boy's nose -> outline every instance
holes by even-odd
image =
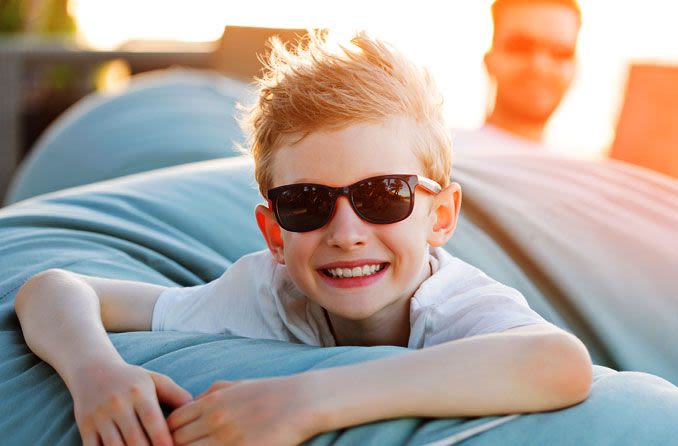
[[[341,196],[337,200],[333,217],[325,228],[326,232],[326,241],[328,245],[338,247],[345,250],[349,250],[355,247],[361,246],[365,244],[367,235],[367,222],[363,221],[354,211],[347,197]]]

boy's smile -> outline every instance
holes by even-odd
[[[330,264],[320,266],[317,270],[322,278],[328,285],[340,288],[347,288],[368,286],[380,279],[387,271],[389,263],[370,259],[363,259],[349,262],[334,262]]]
[[[436,196],[415,188],[413,212],[404,220],[390,224],[370,224],[355,213],[346,195],[337,198],[334,213],[329,221],[321,228],[307,232],[289,232],[279,227],[271,210],[263,206],[257,207],[257,219],[275,258],[285,264],[294,283],[310,299],[326,309],[335,330],[337,324],[354,325],[359,331],[395,321],[408,323],[409,300],[419,286],[430,275],[429,245],[442,245],[449,236],[442,241],[434,228],[440,215],[438,202],[448,196],[448,207],[454,213],[459,194],[448,192],[459,188],[454,184]],[[424,166],[412,150],[414,143],[414,122],[403,118],[394,118],[382,123],[365,123],[352,125],[343,129],[311,133],[299,141],[291,138],[275,151],[272,187],[300,183],[316,183],[335,187],[348,185],[373,176],[392,174],[416,174],[425,176]]]

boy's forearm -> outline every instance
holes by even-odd
[[[569,406],[586,398],[590,387],[591,367],[588,353],[578,340],[564,333],[547,333],[506,332],[460,340],[390,358],[338,368],[316,371],[310,381],[315,391],[325,392],[326,396],[318,418],[324,424],[321,430],[329,430],[380,419],[408,416],[442,417],[455,416],[478,416],[549,410]]]
[[[92,364],[123,360],[109,339],[101,321],[99,300],[92,288],[69,273],[61,271],[49,271],[28,281],[20,290],[15,301],[15,306],[27,345],[34,353],[53,367],[70,387],[69,382],[78,370]]]

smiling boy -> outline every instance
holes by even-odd
[[[28,346],[59,372],[73,396],[75,416],[85,444],[242,444],[297,444],[321,432],[376,420],[407,416],[474,416],[555,409],[585,400],[591,386],[591,362],[581,341],[547,322],[531,310],[520,293],[496,282],[443,250],[456,225],[461,202],[460,186],[450,181],[451,147],[441,113],[442,102],[431,78],[388,45],[361,34],[337,52],[316,35],[307,46],[292,52],[274,44],[268,73],[260,82],[260,99],[247,116],[256,178],[267,204],[258,205],[254,213],[269,250],[242,257],[219,278],[200,287],[176,288],[85,276],[54,269],[31,278],[18,293],[15,305]],[[171,330],[223,333],[325,346],[346,345],[398,345],[413,350],[391,358],[285,377],[235,382],[220,381],[195,398],[166,377],[123,362],[104,331]],[[158,401],[178,407],[164,423]],[[68,313],[75,306],[84,309],[76,314]]]

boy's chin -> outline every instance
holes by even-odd
[[[347,292],[343,290],[335,294],[324,294],[322,300],[316,300],[316,303],[323,307],[332,316],[348,321],[356,322],[367,321],[380,315],[384,316],[392,311],[392,306],[403,299],[399,296],[393,295],[394,291],[390,289],[390,294],[386,289],[372,290],[367,290],[363,293],[352,289]]]
[[[378,308],[359,306],[346,306],[348,307],[337,308],[337,307],[325,309],[330,315],[332,317],[343,319],[343,320],[357,323],[368,320],[375,316],[379,312]]]

